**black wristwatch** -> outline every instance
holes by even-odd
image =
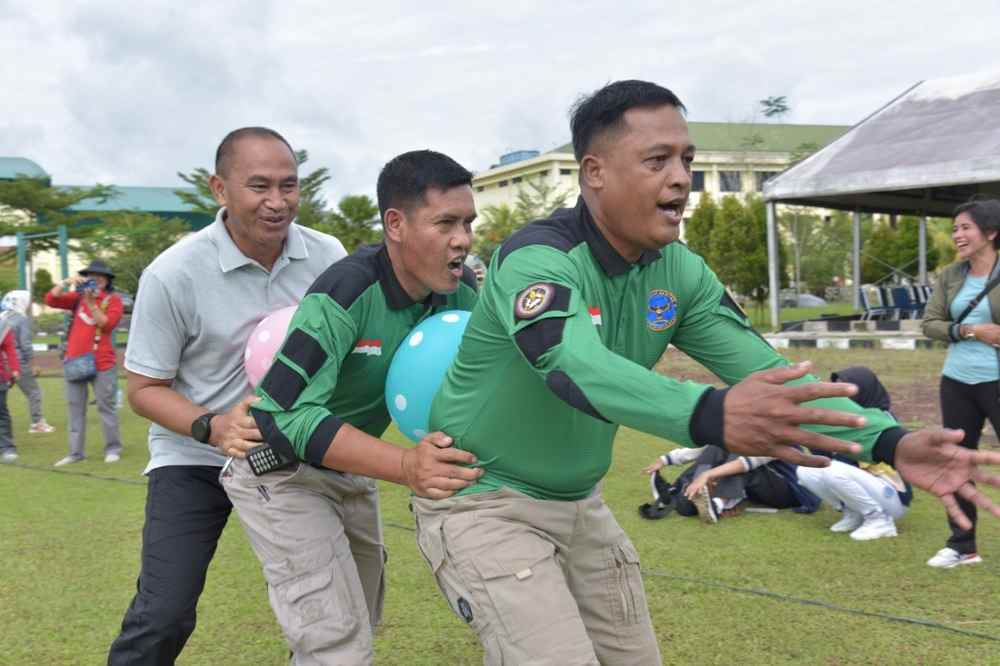
[[[208,412],[198,417],[192,422],[190,430],[192,436],[196,441],[208,444],[211,437],[211,419],[219,414]]]

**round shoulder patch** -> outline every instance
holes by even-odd
[[[546,310],[552,302],[555,292],[555,286],[549,283],[537,283],[530,286],[518,294],[515,301],[515,315],[518,320],[532,319]]]
[[[661,332],[670,328],[675,324],[677,315],[677,298],[672,292],[661,289],[652,289],[649,294],[646,315],[648,328],[654,332]]]

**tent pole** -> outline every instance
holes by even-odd
[[[920,285],[927,284],[927,225],[928,219],[926,215],[920,218],[919,223],[919,267],[918,280]]]
[[[776,203],[772,201],[767,203],[766,211],[767,215],[767,241],[768,263],[769,297],[770,314],[772,330],[777,331],[780,327],[780,313],[778,267],[779,259],[777,230],[776,225]]]
[[[861,278],[861,262],[860,258],[861,250],[861,218],[859,210],[855,209],[853,213],[853,223],[852,228],[853,232],[852,253],[852,269],[853,305],[856,310],[861,308],[860,296]]]

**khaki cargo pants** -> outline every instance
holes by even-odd
[[[500,490],[442,500],[413,498],[418,544],[452,610],[476,632],[485,650],[484,665],[572,666],[602,664],[608,666],[654,666],[662,663],[646,603],[636,550],[607,507],[599,491],[582,501],[541,501],[507,488]]]
[[[373,662],[372,634],[382,617],[386,553],[379,510],[379,499],[375,482],[369,478],[316,468],[305,464],[255,477],[245,460],[235,459],[219,478],[234,505],[267,578],[270,603],[293,654],[292,665],[365,665]]]

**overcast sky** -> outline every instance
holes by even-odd
[[[356,192],[372,193],[379,168],[390,157],[406,150],[428,147],[448,153],[473,171],[485,170],[502,152],[524,148],[547,150],[569,140],[567,109],[577,96],[618,78],[644,78],[672,88],[687,105],[691,121],[746,121],[752,117],[757,100],[770,95],[786,95],[792,107],[787,122],[853,124],[918,81],[1000,67],[1000,2],[989,0],[948,3],[933,1],[719,1],[433,2],[213,2],[209,3],[161,2],[28,2],[0,0],[0,155],[35,159],[59,184],[182,185],[175,172],[210,166],[216,145],[228,130],[245,125],[270,125],[312,156],[306,169],[325,165],[331,172],[329,199]]]

